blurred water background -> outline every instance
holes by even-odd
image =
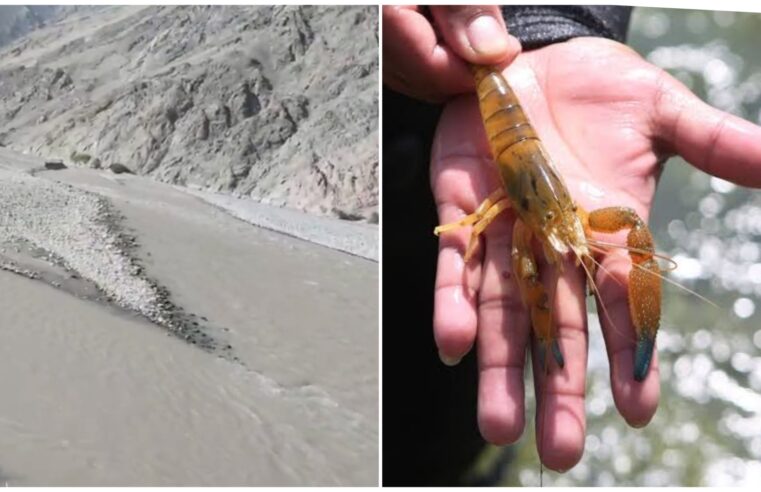
[[[590,348],[586,406],[588,419],[585,451],[581,462],[565,475],[544,471],[543,485],[719,486],[761,484],[761,192],[741,188],[693,169],[680,158],[670,159],[662,176],[650,220],[658,248],[678,261],[678,269],[669,276],[718,304],[718,309],[672,286],[665,285],[663,319],[658,338],[662,389],[660,405],[652,422],[644,429],[631,429],[616,411],[610,390],[608,363],[597,318],[590,312]],[[761,125],[761,14],[642,8],[634,8],[628,44],[653,63],[669,71],[704,100],[715,106]],[[475,483],[485,479],[505,485],[539,485],[539,466],[531,421],[520,444],[505,449],[489,447],[472,471]],[[534,401],[527,402],[527,413],[534,415]]]

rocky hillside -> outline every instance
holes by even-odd
[[[98,167],[119,163],[161,181],[227,193],[319,214],[373,220],[377,218],[378,190],[378,7],[373,7],[128,6],[124,7],[59,7],[55,20],[0,48],[0,145],[50,158],[63,158],[67,164]]]

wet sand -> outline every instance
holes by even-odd
[[[142,178],[84,169],[40,171],[41,161],[0,150],[0,188],[19,201],[14,213],[1,216],[6,270],[0,270],[0,322],[4,334],[0,354],[0,476],[11,485],[372,485],[377,483],[378,440],[377,303],[378,263],[253,226],[181,190]],[[46,199],[37,209],[26,206],[41,188]],[[64,201],[50,208],[50,196]],[[107,237],[87,238],[94,231]],[[45,241],[51,230],[57,241]]]

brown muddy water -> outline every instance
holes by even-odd
[[[17,485],[373,485],[378,481],[378,263],[255,227],[175,188],[136,177],[82,169],[40,171],[41,161],[0,149],[0,192],[7,204],[0,218],[0,327],[0,482]]]

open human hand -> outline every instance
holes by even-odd
[[[703,171],[744,186],[761,187],[761,127],[707,106],[676,80],[622,44],[599,38],[580,38],[520,54],[504,72],[574,198],[589,211],[608,206],[630,206],[646,221],[662,164],[670,155],[678,154]],[[479,365],[478,422],[483,437],[496,444],[513,443],[524,432],[524,361],[530,338],[529,318],[511,274],[510,256],[514,215],[509,209],[486,229],[475,256],[466,264],[463,257],[471,234],[468,226],[441,236],[435,293],[434,332],[441,359],[450,366],[458,362],[476,344]],[[537,444],[542,462],[552,470],[568,470],[581,459],[585,437],[584,399],[588,340],[584,273],[569,261],[557,284],[553,313],[566,365],[538,378]],[[474,94],[451,100],[442,114],[434,141],[431,165],[431,182],[441,224],[453,222],[472,212],[492,192],[501,186],[494,167]],[[611,386],[617,409],[631,426],[646,426],[657,409],[659,390],[657,353],[653,357],[649,374],[641,383],[633,379],[634,330],[628,310],[627,287],[631,263],[625,250],[615,249],[597,259],[601,264],[595,278],[604,310],[598,306],[611,372]],[[616,242],[623,244],[621,233]]]

